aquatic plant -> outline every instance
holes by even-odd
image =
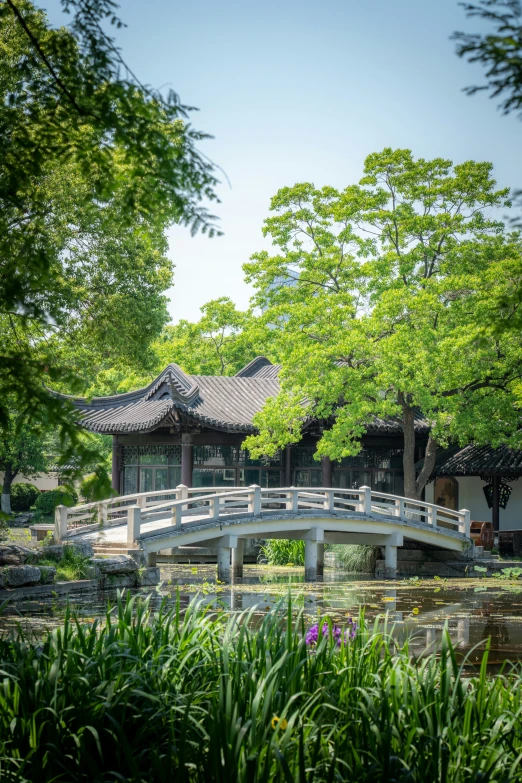
[[[359,573],[374,573],[377,561],[380,551],[379,547],[368,545],[351,545],[339,544],[330,546],[330,551],[332,552],[343,569],[347,571]]]
[[[273,539],[268,539],[261,547],[262,557],[267,559],[269,565],[282,566],[291,565],[300,566],[304,565],[305,542],[301,540]]]
[[[54,783],[123,781],[165,783],[322,783],[347,780],[363,783],[446,781],[453,783],[521,781],[522,667],[492,678],[487,676],[487,649],[480,669],[465,674],[446,635],[440,653],[416,661],[407,645],[397,646],[382,623],[368,629],[361,617],[355,638],[339,646],[330,643],[330,631],[318,637],[312,656],[307,645],[304,615],[281,605],[256,622],[252,610],[227,618],[196,600],[182,611],[180,603],[152,612],[148,601],[118,599],[116,610],[108,612],[103,622],[83,623],[67,611],[63,625],[35,644],[21,635],[0,637],[1,678],[0,699],[0,779],[9,783]]]
[[[355,638],[357,630],[357,622],[350,617],[347,622],[348,628],[345,629],[343,635],[343,630],[340,626],[336,625],[331,626],[331,636],[332,640],[337,646],[341,646],[343,638],[347,642]],[[307,646],[315,646],[320,639],[319,628],[319,622],[310,627],[306,633],[305,639]],[[321,637],[327,637],[330,630],[329,622],[325,622],[322,627],[321,632]]]

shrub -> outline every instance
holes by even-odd
[[[13,512],[28,511],[36,502],[40,494],[41,494],[37,487],[28,483],[16,483],[11,486],[11,508]]]
[[[82,481],[79,488],[79,493],[85,502],[92,502],[97,499],[94,495],[93,487],[94,483],[97,479],[95,472],[86,476]]]
[[[65,486],[59,486],[48,492],[41,493],[36,501],[35,508],[40,515],[53,515],[55,508],[59,505],[74,506],[78,500],[78,496],[76,492]]]
[[[298,540],[274,539],[269,539],[261,548],[262,556],[268,560],[269,565],[288,565],[290,564],[298,566],[304,565],[304,559],[305,545],[304,541]]]

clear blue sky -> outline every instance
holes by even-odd
[[[188,231],[177,227],[170,232],[170,254],[176,266],[175,287],[170,291],[172,320],[199,318],[199,307],[210,299],[227,295],[246,308],[250,293],[244,282],[241,267],[253,252],[267,246],[260,232],[272,195],[281,187],[304,181],[341,188],[360,178],[365,156],[386,146],[411,148],[418,157],[446,157],[456,162],[471,159],[493,161],[499,186],[522,187],[522,123],[514,116],[504,117],[484,94],[467,98],[461,88],[481,80],[482,70],[456,58],[450,35],[456,29],[477,30],[477,21],[466,19],[456,0],[267,0],[255,3],[250,0],[201,0],[181,3],[176,0],[123,0],[119,14],[129,26],[116,34],[124,57],[143,81],[156,87],[172,86],[184,102],[199,107],[192,124],[216,137],[201,148],[229,177],[218,190],[223,203],[215,207],[225,234],[222,238],[191,237]],[[48,9],[53,22],[58,21],[58,0],[40,0],[39,4]]]

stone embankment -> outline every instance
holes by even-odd
[[[0,545],[0,598],[13,598],[56,591],[62,593],[75,592],[83,590],[146,586],[158,584],[160,579],[159,568],[151,567],[140,567],[134,558],[124,555],[117,555],[110,557],[95,556],[90,544],[82,542],[75,544],[63,544],[32,548],[16,545]],[[67,547],[74,549],[75,553],[85,558],[83,579],[56,582],[57,566],[64,556]],[[49,560],[56,562],[56,567],[47,564]],[[39,562],[46,560],[46,565]]]

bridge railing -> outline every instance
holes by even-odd
[[[272,512],[291,514],[321,512],[330,514],[349,512],[377,519],[394,518],[407,523],[424,525],[434,529],[445,528],[469,536],[469,510],[455,511],[426,502],[375,491],[368,487],[346,489],[334,488],[262,488],[258,486],[221,488],[217,493],[214,487],[189,488],[181,484],[175,489],[133,494],[68,508],[63,506],[57,507],[55,521],[55,539],[60,540],[93,530],[127,524],[129,544],[135,541],[143,524],[164,521],[178,529],[191,521],[218,520],[232,514],[255,517]]]

